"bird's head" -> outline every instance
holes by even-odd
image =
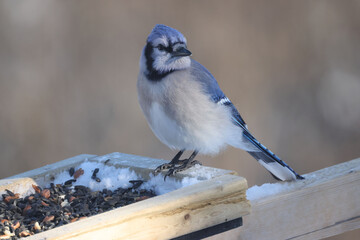
[[[186,39],[180,32],[175,29],[171,28],[167,26],[158,24],[154,28],[148,37],[146,45],[144,49],[143,54],[144,67],[146,67],[146,73],[149,78],[153,80],[160,80],[157,78],[161,78],[174,71],[184,69],[189,67],[191,62],[190,56],[191,52],[187,49],[186,44]]]

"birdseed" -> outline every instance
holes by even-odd
[[[20,199],[18,192],[17,194],[7,189],[6,193],[2,194],[3,199],[0,203],[0,239],[17,239],[28,236],[89,217],[107,211],[156,196],[152,190],[138,189],[145,182],[141,180],[136,180],[128,181],[133,185],[128,188],[119,188],[115,190],[104,189],[100,191],[91,191],[88,187],[80,185],[75,185],[76,180],[79,176],[84,174],[84,170],[80,168],[77,170],[71,167],[68,171],[71,178],[63,184],[57,184],[51,183],[49,188],[42,189],[40,186],[32,185],[35,193]],[[96,176],[100,169],[96,168],[93,172],[91,179],[100,183],[101,179]]]

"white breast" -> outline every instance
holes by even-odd
[[[149,115],[150,120],[149,124],[152,130],[159,140],[171,148],[175,149],[186,148],[183,138],[183,130],[174,120],[169,118],[159,103],[153,102],[150,108]]]

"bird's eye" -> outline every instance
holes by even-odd
[[[164,51],[165,50],[165,46],[161,44],[156,47],[161,51]]]

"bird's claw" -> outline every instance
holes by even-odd
[[[157,167],[154,171],[155,174],[157,174],[163,170],[169,169],[173,167],[175,167],[175,165],[168,163],[164,163],[166,164],[163,164]]]
[[[169,169],[166,173],[164,177],[164,181],[165,181],[167,177],[173,176],[177,173],[188,169],[197,164],[202,165],[202,163],[201,162],[197,160],[195,160],[188,162],[183,162],[185,163],[179,166],[169,164],[167,164],[171,166],[165,166],[169,168],[164,168],[161,170],[168,169]],[[162,164],[164,165],[160,165],[155,171],[159,168],[166,164]]]
[[[178,170],[175,168],[171,168],[171,170],[170,168],[164,176],[164,180],[165,182],[166,178],[172,176],[176,174],[179,170]]]

